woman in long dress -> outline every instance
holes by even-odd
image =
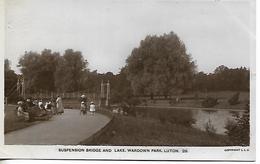
[[[57,113],[60,114],[64,113],[64,110],[61,97],[59,95],[56,100],[57,109]]]

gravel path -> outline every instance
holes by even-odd
[[[107,116],[97,113],[93,116],[89,114],[84,116],[79,114],[79,110],[71,110],[65,109],[64,114],[60,115],[55,115],[48,121],[43,122],[20,130],[15,131],[5,134],[5,144],[8,145],[76,145],[81,141],[89,137],[106,125],[110,120]]]

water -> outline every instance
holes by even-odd
[[[206,124],[210,122],[210,123],[215,130],[216,130],[215,133],[218,134],[225,134],[226,129],[225,128],[226,124],[229,120],[231,121],[235,121],[235,116],[233,115],[242,115],[243,112],[241,111],[215,111],[197,110],[193,110],[192,113],[193,113],[193,117],[195,120],[196,121],[194,125],[193,123],[193,127],[197,128],[204,131],[206,130]]]

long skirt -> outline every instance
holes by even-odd
[[[57,113],[63,113],[64,111],[64,109],[62,103],[57,103]]]

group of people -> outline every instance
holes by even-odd
[[[89,110],[92,115],[96,114],[95,113],[95,105],[93,101],[92,100],[88,106],[88,104],[87,97],[84,95],[83,94],[80,98],[81,103],[80,108],[80,114],[84,114],[83,115],[87,114],[88,108],[89,105]]]
[[[31,120],[35,117],[39,117],[47,115],[60,114],[64,113],[64,110],[61,97],[59,95],[56,100],[52,99],[48,100],[44,102],[43,100],[39,99],[40,100],[36,99],[28,98],[25,100],[19,100],[17,104],[18,104],[17,109],[17,115],[18,117],[22,117],[26,120]]]
[[[56,100],[52,98],[52,99],[45,101],[44,101],[41,99],[37,99],[27,98],[26,100],[22,100],[18,101],[17,112],[17,116],[20,117],[24,118],[26,120],[30,120],[34,117],[39,117],[43,116],[47,114],[55,115],[55,114],[59,115],[63,113],[64,113],[64,109],[62,101],[62,98],[59,96],[57,96]],[[87,111],[89,111],[91,115],[94,115],[95,113],[95,105],[93,101],[92,100],[89,104],[87,98],[84,94],[80,98],[80,104],[81,102],[80,109],[80,115],[83,114],[83,115],[87,114]]]

